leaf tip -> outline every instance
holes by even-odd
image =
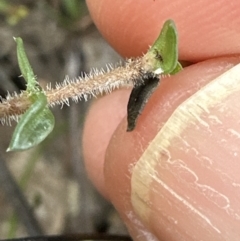
[[[22,38],[18,37],[15,37],[13,36],[14,41],[18,44],[19,43],[23,43],[23,42]]]
[[[11,152],[12,150],[9,146],[6,150],[6,152]]]

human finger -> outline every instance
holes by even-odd
[[[170,222],[172,229],[179,233],[177,237],[182,234],[185,238],[187,232],[191,232],[190,239],[195,235],[200,235],[205,232],[198,232],[203,227],[210,230],[206,235],[214,235],[211,237],[219,237],[217,230],[224,231],[225,226],[218,229],[219,222],[215,229],[211,227],[211,223],[207,222],[209,215],[205,213],[205,219],[197,213],[192,211],[177,198],[168,194],[174,206],[168,205],[167,195],[165,190],[153,180],[154,188],[148,185],[148,190],[144,189],[151,205],[149,209],[140,208],[136,207],[136,199],[133,193],[139,188],[131,186],[133,179],[130,167],[135,165],[136,161],[140,160],[147,146],[151,142],[177,106],[208,82],[237,63],[239,59],[233,59],[229,61],[221,59],[217,61],[209,61],[187,68],[179,74],[163,81],[154,95],[150,100],[139,120],[138,124],[135,131],[131,133],[126,133],[126,120],[124,120],[114,135],[108,148],[107,157],[105,162],[105,177],[100,179],[105,181],[102,185],[103,189],[119,211],[134,235],[141,233],[142,228],[137,227],[136,223],[130,221],[129,217],[137,213],[145,223],[146,227],[158,236],[167,240],[174,240],[166,230],[165,224]],[[226,196],[213,196],[212,200],[208,193],[216,194],[211,188],[207,189],[207,193],[197,194],[190,194],[194,188],[194,177],[193,172],[187,172],[183,167],[189,165],[189,160],[196,160],[196,152],[192,150],[187,155],[185,161],[182,166],[174,165],[167,167],[167,159],[163,158],[164,167],[154,167],[159,176],[162,175],[165,179],[166,185],[176,188],[178,192],[182,191],[181,195],[190,196],[193,198],[188,202],[193,202],[196,206],[196,210],[207,207],[210,217],[214,216],[216,223],[216,215],[220,212],[222,220],[225,220],[224,212],[220,208],[216,211],[218,203],[214,198],[220,201],[224,201]],[[211,185],[216,185],[222,177],[211,171],[207,172],[208,167],[202,168],[202,162],[191,163],[193,169],[201,178],[204,184],[204,175]],[[221,155],[220,151],[226,152],[224,148],[218,146],[217,152],[214,147],[214,143],[210,146],[206,138],[211,136],[205,135],[201,136],[202,132],[194,133],[188,131],[182,135],[193,137],[205,146],[204,152],[214,154]],[[174,173],[181,174],[181,170],[185,170],[186,178],[183,174],[179,177],[183,184],[190,177],[190,185],[186,188],[181,186],[181,184]],[[177,158],[182,156],[178,153],[180,148],[174,148],[177,144],[171,143],[171,156]],[[225,162],[228,171],[236,170],[235,162]],[[228,221],[233,230],[236,224],[232,215]],[[158,203],[162,203],[163,214],[153,208],[158,207]],[[100,131],[93,133],[99,136],[99,139],[107,137]],[[103,118],[98,120],[104,122],[107,127],[106,120],[103,113]],[[114,107],[123,109],[121,102]],[[238,201],[238,196],[233,202],[235,208]],[[139,172],[135,172],[135,184],[137,179]],[[196,224],[198,228],[194,229],[191,225],[192,223]],[[178,219],[178,225],[169,221],[173,221]],[[189,212],[189,216],[185,217],[184,212]],[[91,119],[95,119],[93,111],[93,115],[88,117]],[[225,170],[224,162],[221,162],[222,168]],[[228,230],[226,231],[230,234],[237,234]],[[157,229],[155,223],[161,223]],[[214,133],[218,133],[219,129],[214,130]],[[157,186],[159,189],[154,196]],[[199,199],[193,197],[198,194]],[[173,219],[168,220],[167,217],[173,217]],[[233,193],[231,187],[228,191]],[[107,138],[109,141],[112,133]],[[84,146],[88,145],[87,139]],[[115,122],[115,128],[119,123]],[[200,183],[199,187],[205,187]],[[96,178],[95,183],[100,181]],[[211,207],[216,204],[215,209]],[[89,165],[87,158],[86,165]],[[141,197],[141,193],[136,195]],[[208,163],[207,158],[204,162]],[[229,197],[233,198],[228,192]],[[181,229],[185,234],[180,232]],[[238,123],[236,119],[234,123]],[[197,233],[193,233],[195,229]],[[231,146],[230,142],[226,141]],[[187,225],[190,225],[188,230]]]
[[[163,24],[166,20],[170,18],[174,20],[177,27],[179,38],[179,51],[180,59],[195,62],[221,56],[240,55],[240,46],[239,42],[240,36],[240,14],[239,16],[240,2],[237,0],[233,0],[228,4],[223,0],[215,0],[210,2],[206,0],[193,1],[189,0],[176,0],[172,1],[164,0],[140,1],[136,0],[121,1],[103,0],[88,0],[87,3],[94,21],[100,31],[109,42],[122,56],[129,57],[139,56],[147,51],[149,45],[151,45],[158,35]]]

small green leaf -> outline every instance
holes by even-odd
[[[177,32],[175,24],[172,20],[167,20],[164,24],[160,34],[159,36],[147,53],[146,56],[150,60],[152,68],[152,72],[153,71],[158,74],[165,73],[165,74],[169,74],[176,68],[178,59],[178,43]]]
[[[31,100],[32,104],[26,112],[22,116],[14,131],[9,147],[7,151],[25,150],[35,146],[44,140],[52,130],[54,126],[55,122],[54,117],[52,113],[47,106],[47,98],[45,94],[41,91],[25,52],[23,42],[21,38],[15,38],[17,45],[17,51],[18,61],[21,72],[23,76],[27,82],[27,86],[28,98]]]
[[[17,42],[17,54],[18,62],[22,75],[26,81],[27,83],[27,91],[32,94],[33,93],[39,92],[38,83],[34,74],[31,66],[29,62],[25,51],[23,42],[21,38],[18,37],[13,39]]]
[[[46,97],[43,93],[39,93],[34,96],[34,102],[30,107],[22,116],[14,131],[9,147],[6,151],[19,151],[28,149],[35,146],[44,140],[49,134],[52,130],[54,126],[55,122],[54,117],[52,113],[47,106],[47,101]]]

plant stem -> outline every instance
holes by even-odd
[[[134,86],[142,83],[143,79],[145,75],[149,74],[147,70],[145,70],[142,62],[142,58],[138,58],[133,60],[131,59],[127,61],[124,65],[114,68],[110,65],[108,65],[106,70],[92,70],[89,74],[84,77],[80,77],[75,80],[70,80],[66,78],[63,83],[59,84],[58,83],[54,89],[48,86],[46,90],[43,90],[47,97],[49,107],[58,104],[69,104],[69,98],[76,102],[79,100],[83,99],[87,100],[89,97],[93,96],[95,97],[102,94],[111,92],[115,89],[122,87]],[[0,121],[3,123],[7,122],[8,124],[12,119],[17,120],[19,115],[23,113],[29,108],[31,104],[31,100],[29,98],[28,93],[25,91],[18,95],[9,96],[0,103]]]

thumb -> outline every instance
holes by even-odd
[[[126,133],[126,119],[122,122],[113,135],[107,150],[104,173],[105,177],[105,188],[110,199],[118,210],[128,226],[133,238],[137,238],[149,231],[161,240],[240,240],[239,224],[240,220],[240,188],[240,126],[239,121],[240,97],[240,65],[233,67],[240,59],[220,59],[203,62],[186,68],[176,76],[164,79],[159,87],[150,100],[139,120],[136,129],[130,133]]]

